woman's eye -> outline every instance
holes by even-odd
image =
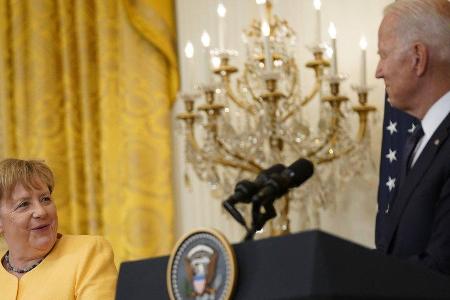
[[[17,207],[18,208],[23,208],[28,206],[30,204],[26,201],[20,203],[19,204]]]
[[[40,200],[43,202],[50,202],[51,201],[51,197],[44,197]]]

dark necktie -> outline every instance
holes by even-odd
[[[406,175],[410,169],[413,161],[413,154],[419,140],[424,136],[424,132],[422,127],[420,123],[416,126],[416,127],[414,131],[407,139],[404,147],[404,151],[403,153],[404,155],[402,161],[403,161],[402,168],[402,172],[403,170],[405,175]]]

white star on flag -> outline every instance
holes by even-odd
[[[412,134],[415,130],[416,128],[416,127],[414,123],[411,123],[411,127],[412,128],[408,129],[408,132]]]
[[[396,178],[391,178],[389,175],[388,180],[388,182],[386,182],[386,185],[389,189],[389,191],[393,191],[391,190],[395,188],[395,184]]]
[[[397,152],[395,149],[394,151],[391,149],[389,149],[389,153],[386,156],[386,158],[388,158],[391,164],[394,160],[397,160],[396,154]]]
[[[397,127],[396,129],[397,123],[398,122],[392,122],[390,119],[389,124],[390,122],[389,126],[386,127],[386,129],[390,132],[391,136],[394,132],[397,132]]]

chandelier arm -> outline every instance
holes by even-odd
[[[303,100],[301,104],[301,106],[306,106],[317,94],[320,90],[322,84],[322,80],[321,79],[317,79],[311,91]]]
[[[347,98],[342,96],[338,96],[337,93],[332,96],[328,96],[323,98],[322,100],[330,104],[332,109],[331,124],[332,131],[331,132],[324,141],[324,143],[319,148],[308,153],[307,156],[309,157],[316,154],[325,148],[329,143],[338,140],[336,135],[339,128],[340,119],[345,117],[340,109],[341,102],[349,100]],[[333,90],[338,91],[338,85],[337,84]]]
[[[369,106],[364,104],[362,105],[353,107],[353,111],[357,112],[358,113],[359,121],[359,125],[356,139],[359,143],[360,142],[365,138],[367,132],[368,124],[368,116],[371,112],[375,112],[376,110],[377,109],[373,106]]]
[[[328,163],[345,156],[352,152],[355,148],[355,146],[354,146],[349,147],[349,148],[337,155],[334,155],[330,157],[323,157],[317,158],[313,161],[317,164],[319,164]]]
[[[301,107],[305,106],[316,96],[320,89],[322,81],[319,78],[314,85],[311,91],[302,101],[300,105]],[[297,113],[298,109],[299,108],[294,108],[290,110],[286,114],[281,120],[283,122],[285,122],[286,121],[296,113]]]
[[[243,161],[247,163],[248,165],[252,167],[254,171],[250,171],[253,172],[260,172],[263,168],[263,167],[254,161],[250,159],[247,159],[239,154],[232,152],[222,141],[218,140],[217,141],[217,142],[221,149],[225,151],[228,154],[241,161]]]
[[[188,130],[186,137],[188,142],[191,145],[192,149],[204,159],[209,161],[215,164],[219,164],[226,167],[229,167],[249,172],[257,174],[263,169],[259,166],[254,166],[250,164],[245,164],[228,160],[221,157],[215,156],[212,157],[206,154],[200,147],[196,140],[193,130]]]
[[[194,151],[199,154],[203,157],[206,155],[201,149],[195,137],[193,126],[192,127],[188,127],[186,134],[187,141],[191,146]]]
[[[291,99],[293,97],[298,80],[298,69],[294,63],[292,63],[294,70],[295,68],[293,80],[291,88],[286,97],[287,99]]]
[[[249,71],[247,66],[245,66],[244,69],[243,77],[245,85],[248,87],[248,90],[250,94],[253,99],[254,100],[259,103],[262,104],[261,98],[255,95],[257,94],[253,91],[253,90],[250,84],[248,79]]]
[[[240,162],[234,162],[223,158],[219,156],[214,156],[214,157],[206,155],[200,148],[198,144],[195,139],[195,135],[193,134],[193,130],[191,130],[190,140],[193,142],[192,146],[197,148],[194,149],[203,155],[204,158],[216,163],[218,163],[224,166],[231,167],[250,172],[256,173],[262,170],[262,167],[251,161],[245,159],[241,156],[232,152],[218,139],[217,132],[217,128],[216,121],[219,114],[218,112],[224,107],[220,105],[208,104],[198,108],[208,113],[208,127],[213,135],[213,139],[217,146],[226,153],[236,159],[240,161],[244,161],[244,163]],[[212,97],[213,93],[209,95]]]
[[[357,141],[360,142],[363,140],[366,134],[367,130],[367,119],[362,119],[360,114],[359,126],[357,136]],[[364,116],[367,117],[367,116],[368,115]]]
[[[232,161],[219,157],[212,157],[214,158],[209,158],[210,161],[214,163],[219,164],[225,167],[229,167],[244,171],[245,171],[256,174],[262,169],[255,168],[255,167],[237,162]]]
[[[337,132],[337,128],[334,128],[327,136],[323,143],[315,149],[307,153],[306,156],[311,159],[316,156],[316,154],[323,150],[330,142],[333,138]]]
[[[326,137],[322,145],[321,144],[318,148],[307,153],[307,157],[311,157],[314,156],[321,151],[332,141],[337,139],[336,137],[337,131],[338,133],[339,121],[340,111],[338,108],[334,108],[331,123],[332,130],[331,131]]]
[[[255,111],[254,107],[251,106],[246,104],[237,97],[232,90],[230,80],[228,76],[224,77],[222,77],[223,79],[223,84],[226,92],[226,96],[238,106],[246,111],[252,115],[255,115]]]

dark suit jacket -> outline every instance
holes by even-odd
[[[384,253],[416,261],[445,274],[450,274],[450,136],[450,113],[439,126],[423,150],[412,169],[401,179],[397,195],[394,199],[388,214],[379,210],[377,215],[376,234],[376,248]]]

